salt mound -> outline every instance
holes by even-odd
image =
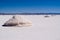
[[[21,16],[16,15],[14,16],[10,19],[4,23],[5,24],[1,26],[31,26],[32,24],[32,22],[28,20]]]

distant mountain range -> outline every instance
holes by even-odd
[[[60,15],[60,13],[0,13],[0,15]]]

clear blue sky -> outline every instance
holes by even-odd
[[[38,13],[36,12],[40,13],[38,12],[43,13],[60,13],[60,1],[58,0],[0,0],[0,12],[15,13],[21,13],[21,12],[25,13],[23,12],[27,13],[31,12],[30,13],[32,12],[33,13]]]

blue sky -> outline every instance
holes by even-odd
[[[60,1],[58,0],[0,0],[0,12],[5,13],[22,13],[20,12],[25,13],[23,12],[28,13],[60,13]]]

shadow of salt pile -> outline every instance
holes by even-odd
[[[12,27],[16,27],[19,26],[17,27],[21,26],[19,27],[26,26],[32,26],[32,22],[21,16],[17,15],[14,16],[3,24],[2,26],[8,27],[6,26],[10,27],[14,26]]]

